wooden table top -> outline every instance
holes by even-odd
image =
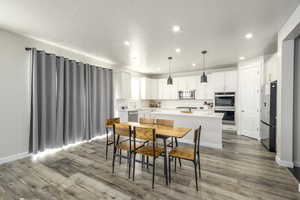
[[[159,125],[151,124],[142,124],[134,122],[123,122],[119,124],[128,125],[134,127],[155,128],[154,129],[156,130],[156,134],[160,136],[169,137],[182,138],[186,135],[192,130],[191,128],[187,128],[171,127]]]

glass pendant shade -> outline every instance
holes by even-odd
[[[201,76],[201,83],[207,83],[207,75],[205,73],[205,56],[207,52],[206,50],[205,50],[201,52],[203,56],[203,74]]]
[[[167,80],[167,85],[173,85],[173,80],[171,76],[171,63],[172,57],[168,57],[169,63],[169,76]]]
[[[201,83],[207,83],[207,76],[204,71],[201,77]]]
[[[173,80],[171,76],[169,75],[168,79],[167,80],[167,85],[173,85]]]

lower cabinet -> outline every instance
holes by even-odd
[[[142,118],[140,117],[147,118],[151,118],[151,110],[139,110],[138,113],[138,118]]]

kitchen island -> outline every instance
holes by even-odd
[[[194,111],[191,113],[183,113],[178,110],[157,110],[159,111],[152,112],[151,115],[152,118],[161,119],[174,120],[174,126],[179,127],[192,128],[193,130],[187,135],[183,138],[178,141],[180,142],[193,144],[194,130],[201,125],[202,127],[200,145],[213,148],[222,149],[222,123],[223,113],[215,113],[211,111]]]

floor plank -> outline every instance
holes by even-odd
[[[120,166],[117,161],[114,175],[111,171],[112,160],[111,156],[112,152],[110,147],[109,160],[105,160],[105,140],[85,143],[33,161],[28,158],[5,164],[0,165],[0,200],[38,199],[57,200],[63,199],[72,200],[120,199],[124,200],[135,199],[191,200],[197,199],[214,200],[238,200],[259,199],[263,200],[300,199],[298,184],[286,168],[279,167],[274,160],[275,154],[266,151],[258,141],[231,133],[225,132],[223,136],[224,150],[218,150],[201,147],[202,178],[199,182],[199,192],[195,191],[194,170],[192,163],[184,161],[182,168],[177,167],[177,172],[172,171],[172,182],[171,186],[166,186],[163,174],[163,158],[158,158],[155,181],[155,190],[151,188],[152,169],[141,168],[139,163],[136,167],[136,182],[127,179],[128,170],[125,158]]]

